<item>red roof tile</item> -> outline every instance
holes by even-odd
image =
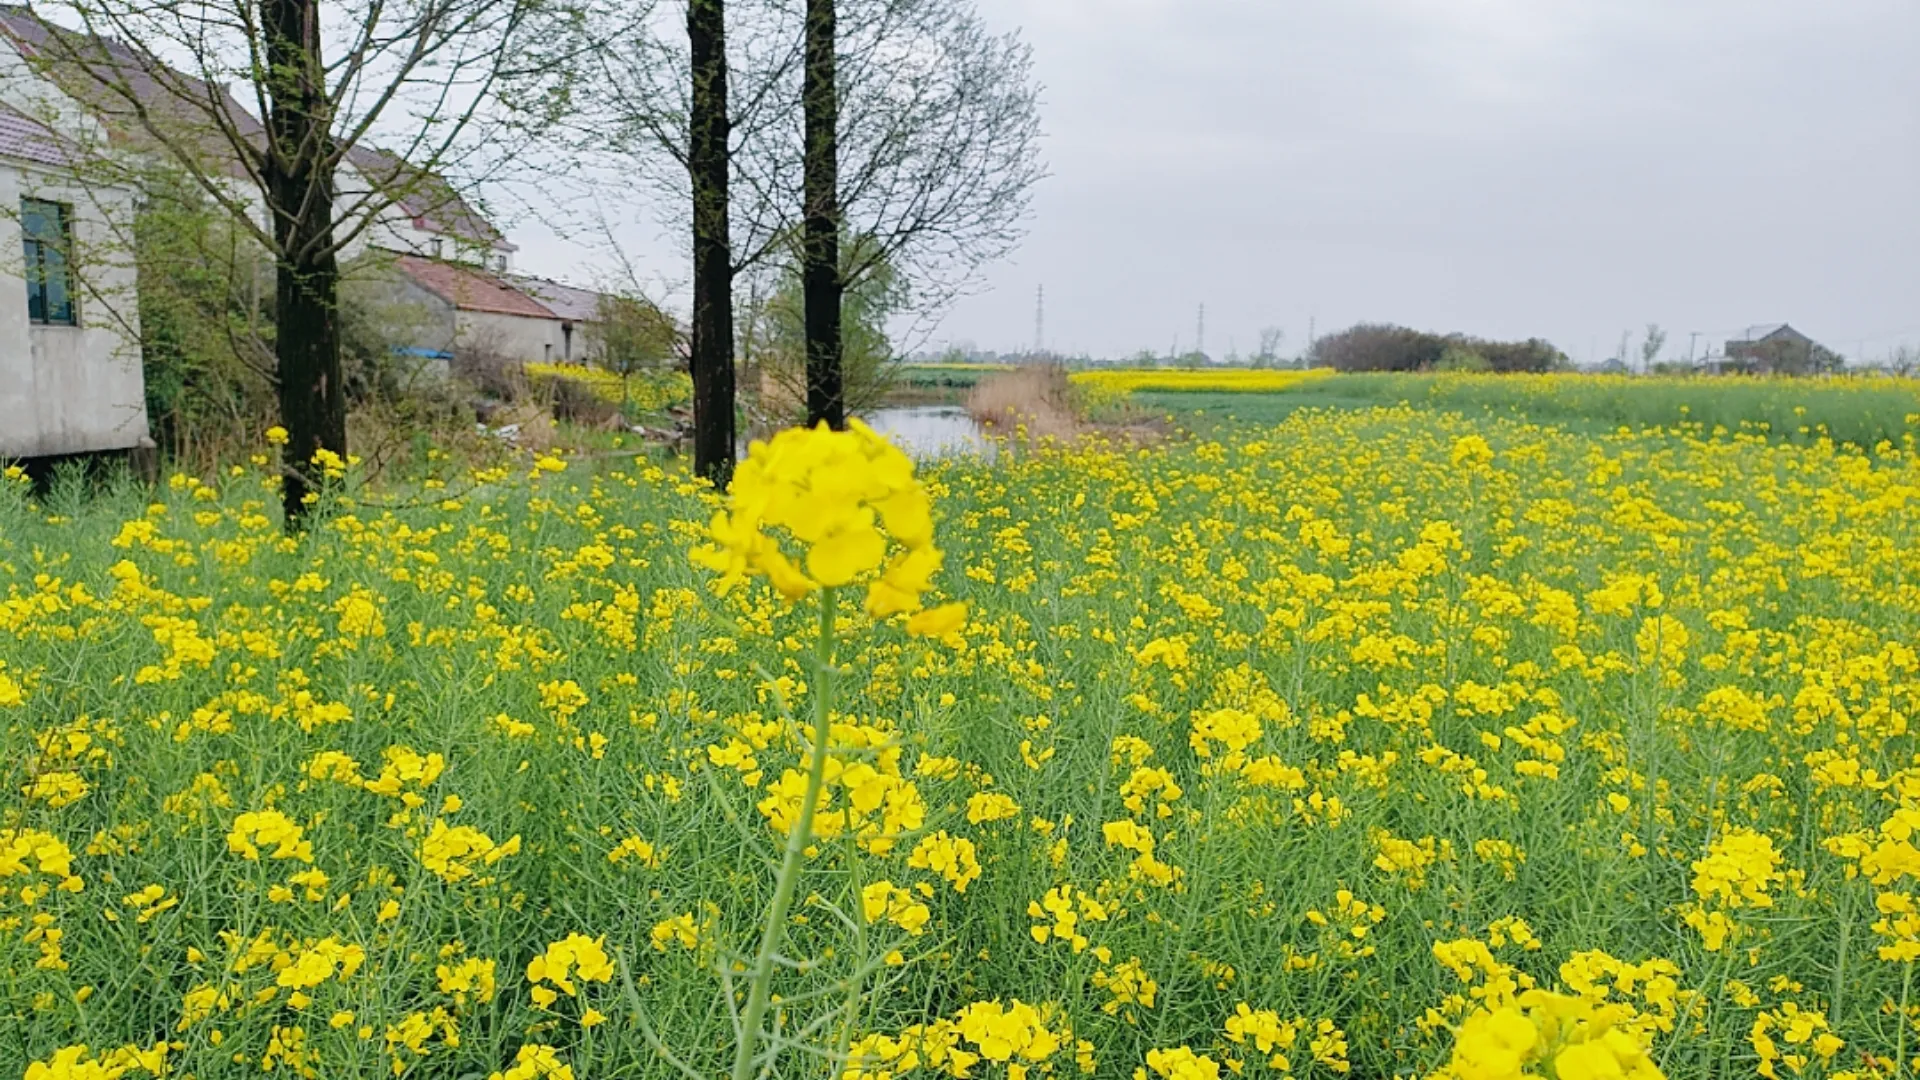
[[[558,320],[558,315],[495,275],[472,267],[411,256],[401,256],[396,261],[397,268],[416,284],[462,310],[505,314],[539,319]]]
[[[250,177],[249,165],[236,156],[218,117],[245,141],[257,148],[264,144],[264,127],[228,90],[177,70],[140,48],[107,37],[93,36],[52,23],[27,6],[0,2],[0,34],[31,62],[43,69],[59,87],[105,120],[117,141],[150,142],[147,124],[158,124],[171,138],[198,145],[212,160],[222,161],[234,177]],[[515,251],[499,231],[445,179],[435,172],[415,167],[390,153],[358,143],[349,150],[348,158],[376,189],[387,193],[420,229]],[[147,111],[144,121],[127,99],[130,94]]]

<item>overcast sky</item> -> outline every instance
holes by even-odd
[[[1010,351],[1033,343],[1036,287],[1045,284],[1047,347],[1109,356],[1195,345],[1197,308],[1205,303],[1208,352],[1252,351],[1263,326],[1285,330],[1285,354],[1299,350],[1311,324],[1322,333],[1364,320],[1497,337],[1545,336],[1582,363],[1613,355],[1622,331],[1660,322],[1680,357],[1698,330],[1702,352],[1751,324],[1788,321],[1843,353],[1878,356],[1901,342],[1920,343],[1920,0],[976,0],[992,25],[1021,32],[1035,48],[1050,174],[1037,191],[1028,239],[946,315],[932,338]],[[678,244],[641,211],[615,231],[648,278],[685,280]],[[527,270],[567,275],[580,256],[531,227],[513,230]]]

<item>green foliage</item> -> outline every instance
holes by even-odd
[[[842,298],[842,376],[847,415],[856,416],[877,406],[893,383],[896,373],[895,357],[888,331],[888,320],[908,309],[909,297],[906,284],[887,262],[870,267]],[[749,355],[761,371],[761,410],[778,426],[805,421],[806,395],[804,298],[798,263],[781,270],[777,286],[759,311]],[[857,244],[849,244],[842,260],[851,264],[858,257]]]
[[[144,178],[145,200],[135,220],[133,241],[138,272],[138,306],[149,421],[157,443],[168,453],[183,454],[192,446],[240,440],[272,423],[276,405],[269,375],[272,370],[271,315],[274,287],[272,263],[254,242],[177,170],[153,169]]]
[[[1487,372],[1492,370],[1492,365],[1484,355],[1465,344],[1450,341],[1443,350],[1435,370],[1447,372]]]
[[[141,344],[150,424],[163,451],[175,457],[202,458],[251,439],[276,421],[274,338],[275,267],[258,243],[176,169],[151,169],[141,182],[145,198],[134,224]],[[422,306],[401,300],[388,281],[389,254],[375,251],[344,265],[337,297],[343,371],[350,400],[356,405],[376,401],[423,420],[446,410],[446,388],[430,365],[394,354],[394,345],[414,339],[430,315]]]
[[[602,295],[595,320],[585,330],[589,355],[597,365],[625,377],[641,374],[662,372],[677,362],[683,337],[673,318],[643,295],[610,293]]]

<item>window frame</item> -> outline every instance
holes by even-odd
[[[22,235],[23,271],[27,293],[28,321],[31,326],[80,327],[80,317],[73,252],[73,204],[24,195],[20,202],[20,223]],[[60,281],[64,304],[63,314],[56,316],[52,309],[50,281]],[[52,222],[56,235],[52,240],[29,224],[35,220]],[[58,267],[49,267],[49,254],[58,257]]]

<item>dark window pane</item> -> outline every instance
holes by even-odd
[[[30,241],[46,240],[54,234],[55,223],[51,221],[49,211],[56,208],[42,201],[28,199],[23,201],[22,212],[23,235]]]
[[[24,264],[30,322],[73,325],[77,323],[73,300],[71,263],[69,253],[70,233],[68,208],[61,204],[24,198],[21,205]]]
[[[70,324],[75,321],[70,286],[67,255],[59,248],[48,246],[43,251],[43,275],[45,286],[45,321],[52,323]]]

